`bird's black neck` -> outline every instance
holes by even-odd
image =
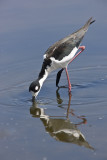
[[[43,78],[45,76],[47,69],[47,68],[51,66],[51,60],[49,59],[44,59],[41,70],[38,77],[39,80]]]

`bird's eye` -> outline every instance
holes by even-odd
[[[36,92],[37,91],[39,87],[37,85],[35,88]]]

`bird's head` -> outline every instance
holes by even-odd
[[[32,82],[29,87],[29,92],[33,93],[32,94],[32,96],[36,97],[38,94],[41,88],[40,85],[38,78],[37,80]]]

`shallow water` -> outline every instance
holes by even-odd
[[[14,2],[16,1],[11,0],[10,3],[1,1],[1,14],[0,47],[0,156],[2,160],[10,159],[13,160],[34,159],[38,160],[71,159],[80,160],[82,159],[107,160],[107,123],[106,125],[107,117],[107,67],[106,44],[106,30],[107,26],[106,15],[106,9],[107,5],[106,1],[87,1],[87,3],[83,0],[81,4],[77,1],[68,1],[51,2],[47,0],[47,4],[43,4],[42,0],[40,1],[25,1],[25,0]],[[72,87],[72,95],[68,95],[66,75],[64,71],[63,71],[60,82],[60,89],[58,90],[55,86],[56,75],[57,71],[51,73],[43,86],[39,95],[38,96],[36,101],[32,100],[31,94],[28,91],[29,85],[37,76],[40,70],[42,63],[42,55],[49,46],[61,38],[71,33],[83,25],[86,20],[91,16],[95,17],[96,21],[90,28],[83,41],[82,45],[86,45],[85,51],[76,59],[70,64],[68,69]],[[89,6],[92,2],[91,11]]]

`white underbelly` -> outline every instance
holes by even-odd
[[[78,49],[79,48],[75,47],[68,56],[64,57],[63,59],[59,61],[60,60],[57,60],[53,57],[50,58],[52,62],[51,67],[48,68],[48,72],[50,72],[59,68],[63,68],[67,67],[68,64],[72,59],[75,55]]]

